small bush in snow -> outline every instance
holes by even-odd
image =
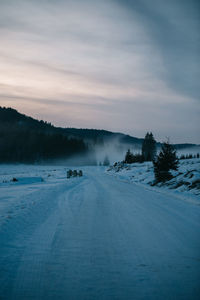
[[[72,175],[72,170],[71,169],[67,171],[67,178],[70,178]]]
[[[74,170],[72,175],[73,177],[77,177],[77,170]]]
[[[76,171],[78,170],[71,170],[71,169],[67,171],[67,177],[68,179],[72,177],[79,177],[77,176],[82,177],[83,175],[83,174],[82,170]]]
[[[10,180],[13,182],[17,182],[18,180],[18,179],[14,177]]]
[[[84,176],[83,175],[83,174],[82,170],[79,170],[78,175],[80,177]]]

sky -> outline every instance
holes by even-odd
[[[14,108],[30,116],[48,121],[57,126],[68,127],[105,129],[117,132],[122,132],[138,137],[143,137],[147,131],[152,131],[157,140],[164,141],[168,136],[173,143],[200,143],[199,125],[200,113],[200,86],[199,82],[200,74],[200,41],[199,37],[200,21],[200,2],[196,0],[56,0],[0,0],[0,105]]]

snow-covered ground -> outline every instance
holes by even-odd
[[[5,219],[13,218],[13,214],[17,214],[21,209],[34,204],[35,201],[33,196],[33,201],[26,201],[27,197],[31,198],[31,195],[38,191],[44,190],[53,186],[60,185],[61,183],[66,181],[66,167],[54,166],[20,165],[0,165],[0,222]],[[15,177],[18,181],[12,181]]]
[[[173,171],[171,172],[174,178],[164,184],[159,183],[155,186],[160,189],[166,192],[170,190],[175,192],[176,194],[185,195],[185,197],[192,197],[192,195],[200,195],[200,159],[185,159],[180,161],[178,171]],[[153,166],[152,162],[147,162],[140,164],[141,163],[127,164],[119,163],[113,166],[108,169],[108,174],[111,174],[122,180],[124,180],[140,184],[143,184],[151,186],[153,185],[155,180],[154,175]],[[198,199],[200,202],[200,196],[194,199]]]
[[[198,201],[187,201],[187,193],[185,199],[140,182],[135,184],[127,180],[127,175],[122,175],[132,170],[123,170],[116,173],[123,177],[118,178],[108,175],[103,167],[83,167],[83,177],[66,179],[67,166],[46,166],[0,165],[0,299],[38,299],[82,299],[92,300],[123,299],[199,299],[200,288],[200,206]],[[147,165],[145,174],[150,172],[151,166]],[[142,172],[137,167],[134,172]],[[192,195],[197,199],[198,195]]]

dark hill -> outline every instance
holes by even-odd
[[[102,143],[111,139],[118,138],[121,143],[132,144],[141,144],[143,140],[139,138],[133,137],[120,133],[114,133],[106,130],[88,129],[66,128],[56,127],[49,123],[42,120],[37,120],[33,118],[20,113],[16,110],[11,108],[0,107],[0,124],[7,124],[8,126],[13,125],[22,130],[26,129],[29,130],[33,130],[41,132],[52,133],[58,133],[66,136],[80,139],[84,139],[86,142],[90,141],[93,143]]]
[[[56,127],[49,123],[42,120],[38,120],[20,113],[16,110],[11,108],[0,107],[0,163],[5,162],[38,162],[51,159],[60,158],[68,158],[76,154],[86,154],[89,150],[91,157],[95,157],[94,153],[97,145],[106,148],[109,143],[117,144],[121,151],[128,148],[128,147],[137,149],[139,151],[142,145],[143,139],[134,137],[120,133],[115,133],[110,131],[93,129],[88,129],[66,128]],[[179,149],[189,148],[195,146],[195,144],[176,144],[175,147]],[[157,143],[157,146],[160,147],[161,143]]]
[[[19,113],[15,110],[10,108],[4,108],[0,107],[0,163],[22,162],[25,163],[40,162],[46,160],[61,158],[68,158],[76,154],[82,154],[87,152],[88,148],[82,139],[70,137],[62,133],[62,131],[56,128],[49,123],[43,121],[39,121]]]

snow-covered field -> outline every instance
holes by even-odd
[[[164,188],[152,187],[146,183],[153,178],[150,164],[146,164],[126,170],[105,172],[105,167],[83,167],[83,177],[66,179],[67,166],[0,165],[0,299],[38,299],[85,299],[90,300],[125,299],[199,299],[200,289],[200,213],[199,196],[187,190],[183,192],[184,197],[168,192],[170,187]],[[181,170],[185,168],[184,175],[193,168],[184,163]],[[194,175],[185,176],[184,181],[199,175],[193,170]],[[194,160],[194,170],[200,165]],[[134,182],[130,182],[130,176],[135,176]],[[106,174],[116,174],[117,177]]]
[[[176,194],[185,195],[185,197],[192,197],[192,195],[200,195],[200,159],[185,159],[180,161],[179,167],[178,171],[172,171],[174,178],[164,184],[160,183],[156,185],[157,189],[165,191],[165,192],[174,191]],[[153,166],[152,162],[146,162],[141,164],[140,163],[128,164],[119,163],[113,166],[108,169],[108,174],[111,174],[115,176],[119,179],[128,181],[133,182],[139,184],[143,184],[151,186],[154,184],[154,175]],[[193,198],[200,201],[200,197]]]
[[[25,165],[19,165],[0,165],[0,217],[0,222],[6,219],[12,218],[14,213],[16,214],[26,207],[31,206],[35,204],[35,197],[31,200],[30,200],[33,194],[38,191],[45,190],[53,186],[60,185],[61,183],[66,181],[66,172],[67,168],[58,166],[47,166]],[[15,177],[18,181],[12,181]],[[27,202],[27,196],[30,199]]]

